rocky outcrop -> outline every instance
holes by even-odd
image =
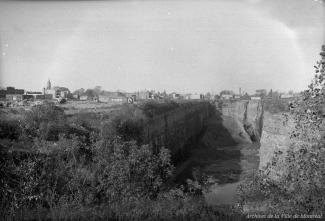
[[[209,118],[214,115],[214,107],[208,102],[198,102],[189,107],[181,107],[152,118],[144,128],[144,135],[146,143],[151,143],[154,147],[159,148],[160,146],[164,146],[170,149],[172,156],[179,154],[183,154],[187,152],[187,148],[193,145],[197,141],[199,136],[203,133],[206,125]]]
[[[279,162],[284,160],[285,155],[288,148],[291,142],[290,138],[290,134],[294,127],[294,121],[290,115],[285,116],[281,113],[271,113],[267,111],[264,114],[263,133],[260,142],[261,143],[260,148],[260,164],[259,166],[261,170],[266,164],[272,160],[273,156],[275,156],[275,152],[279,151],[283,154],[277,156],[283,158],[283,159],[278,159]]]
[[[259,142],[262,133],[263,123],[263,104],[259,101],[255,101],[251,100],[247,101],[242,100],[240,101],[229,101],[218,104],[219,110],[222,114],[222,124],[229,132],[234,141],[238,143],[248,143]]]
[[[143,131],[145,143],[151,143],[156,148],[164,146],[171,150],[171,154],[177,158],[179,154],[184,155],[197,146],[198,138],[203,136],[209,139],[203,139],[212,142],[205,145],[210,146],[223,146],[259,142],[262,133],[263,119],[263,107],[260,101],[231,101],[227,102],[212,104],[208,102],[198,102],[189,107],[181,107],[154,117],[147,123]]]

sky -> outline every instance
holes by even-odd
[[[143,0],[87,1],[0,1],[0,87],[12,86],[28,90],[41,91],[49,78],[53,85],[68,87],[71,91],[80,88],[93,88],[98,85],[107,90],[136,91],[146,89],[171,92],[190,93],[217,92],[228,89],[238,92],[239,88],[246,92],[252,93],[257,89],[287,91],[291,90],[298,91],[306,88],[314,74],[314,64],[319,58],[320,46],[325,43],[325,3],[315,0],[165,0]]]

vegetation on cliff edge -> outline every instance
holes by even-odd
[[[251,212],[254,210],[257,212],[299,214],[325,214],[325,123],[324,119],[325,115],[325,45],[322,45],[321,60],[316,63],[315,68],[316,73],[313,80],[308,89],[304,91],[302,100],[296,102],[292,105],[290,114],[295,118],[295,128],[291,135],[291,143],[285,157],[285,162],[283,166],[279,167],[278,156],[284,154],[280,151],[276,152],[272,161],[261,171],[240,187],[241,202],[244,210]],[[250,205],[256,205],[258,202],[259,206],[255,207]]]

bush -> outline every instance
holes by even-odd
[[[268,209],[273,209],[279,213],[304,214],[323,214],[325,211],[325,126],[324,118],[325,114],[325,102],[324,98],[325,94],[325,45],[323,45],[321,54],[322,58],[315,67],[316,74],[308,90],[304,91],[303,99],[295,102],[292,106],[293,108],[291,112],[295,120],[295,128],[291,135],[291,144],[286,153],[285,158],[284,165],[281,165],[278,157],[281,152],[277,153],[269,164],[257,175],[255,180],[247,183],[242,187],[242,204],[246,204],[252,201],[246,197],[252,195],[253,200],[259,196],[269,203]],[[277,173],[277,179],[272,178],[270,174]]]
[[[177,108],[181,105],[180,104],[175,102],[176,101],[167,101],[169,100],[162,102],[154,101],[150,101],[145,103],[140,107],[143,111],[145,115],[151,118],[151,117],[162,114]]]
[[[95,158],[95,163],[99,173],[97,174],[101,195],[106,197],[106,200],[113,201],[131,197],[152,197],[156,196],[163,184],[171,174],[173,167],[170,161],[170,152],[166,149],[162,148],[158,154],[154,154],[151,147],[147,145],[137,146],[135,142],[125,142],[121,143],[117,140],[111,141],[111,148],[108,150],[105,146],[101,146],[96,152],[98,153]]]
[[[120,205],[126,202],[137,202],[138,199],[155,198],[159,192],[164,183],[172,173],[173,167],[170,162],[170,156],[168,150],[163,149],[155,155],[149,146],[137,146],[135,142],[127,142],[117,139],[113,140],[109,143],[110,147],[104,146],[101,141],[97,141],[92,145],[87,147],[80,137],[67,138],[60,136],[57,142],[48,141],[40,139],[36,139],[34,143],[34,152],[23,156],[17,155],[13,161],[8,158],[3,158],[2,168],[12,168],[13,174],[4,174],[4,177],[12,176],[16,178],[16,184],[12,186],[4,185],[2,192],[2,203],[9,199],[11,203],[6,210],[14,212],[5,216],[15,216],[24,212],[28,214],[41,208],[46,211],[52,212],[63,205],[83,207],[92,207],[103,203],[111,205]]]
[[[171,176],[174,168],[172,164],[169,150],[162,148],[156,152],[151,146],[140,144],[130,138],[139,139],[145,119],[140,109],[131,105],[125,106],[111,118],[109,123],[104,125],[100,134],[85,121],[76,119],[67,124],[63,110],[58,108],[51,104],[33,107],[31,111],[26,114],[22,126],[24,135],[28,135],[34,143],[30,151],[14,151],[10,153],[3,148],[3,153],[0,157],[1,168],[0,173],[1,191],[0,214],[2,220],[38,219],[43,220],[47,219],[96,220],[131,220],[148,220],[175,219],[194,220],[207,218],[225,220],[227,216],[208,206],[198,196],[197,182],[190,183],[187,192],[182,188],[168,190],[167,181]]]
[[[64,125],[65,123],[65,118],[63,109],[60,108],[56,106],[52,103],[44,103],[46,104],[34,106],[30,111],[26,112],[22,123],[23,131],[27,136],[34,137],[46,136],[46,134],[44,134],[44,130],[48,130],[50,126],[55,124],[60,125]]]
[[[123,105],[118,112],[113,113],[110,119],[103,124],[102,131],[102,137],[107,140],[107,139],[111,139],[117,136],[121,137],[123,140],[127,141],[136,140],[140,144],[143,140],[143,130],[145,123],[146,119],[141,110],[135,106],[131,105]]]
[[[264,99],[263,102],[263,107],[265,111],[269,111],[271,113],[282,113],[287,112],[289,111],[289,107],[290,101],[281,99]]]
[[[20,129],[19,121],[15,120],[0,120],[0,139],[6,139],[14,140],[18,138],[21,132],[21,127]]]

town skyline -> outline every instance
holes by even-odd
[[[171,94],[175,93],[181,95],[191,94],[194,95],[207,95],[205,94],[218,95],[225,94],[238,95],[242,96],[246,94],[247,95],[253,95],[260,94],[262,90],[264,95],[268,95],[273,92],[280,95],[293,94],[299,94],[303,91],[295,91],[290,89],[285,91],[281,91],[274,89],[270,88],[270,89],[266,88],[260,89],[262,88],[256,88],[253,92],[249,92],[244,90],[240,87],[235,90],[228,89],[224,89],[217,91],[207,91],[199,93],[191,91],[185,92],[181,92],[174,90],[169,91],[167,90],[143,89],[139,89],[134,91],[120,90],[121,89],[113,90],[108,90],[98,85],[94,87],[88,88],[80,87],[77,89],[71,90],[63,85],[58,85],[52,84],[49,78],[44,87],[40,90],[29,90],[25,88],[18,88],[13,85],[7,86],[6,87],[0,86],[0,90],[8,90],[8,87],[11,91],[12,89],[25,91],[21,94],[29,94],[33,93],[40,94],[45,94],[45,91],[49,90],[52,88],[63,88],[69,92],[67,93],[75,94],[84,93],[87,91],[97,91],[98,94],[108,92],[134,93],[143,92],[149,92]]]

